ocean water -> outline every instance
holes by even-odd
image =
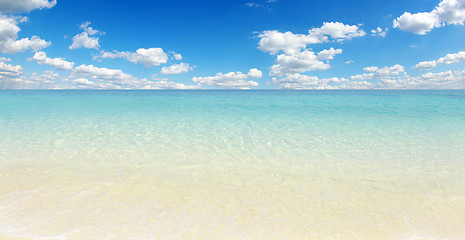
[[[410,239],[465,239],[465,91],[0,91],[0,239],[125,239]]]

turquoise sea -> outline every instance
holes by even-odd
[[[2,91],[0,95],[0,239],[295,239],[465,239],[465,91],[215,91]]]

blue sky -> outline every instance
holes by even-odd
[[[465,89],[465,0],[419,1],[415,0],[399,1],[286,0],[228,1],[153,1],[145,0],[123,1],[0,0],[0,88],[31,89],[282,89]]]

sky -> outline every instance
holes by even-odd
[[[101,0],[97,1],[31,0],[0,0],[0,89],[465,89],[465,0],[444,0],[440,1],[406,0],[379,1],[367,0],[352,1],[336,0],[200,0],[196,1],[174,0]]]

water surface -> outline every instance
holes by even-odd
[[[295,239],[465,239],[465,91],[0,91],[0,239]]]

